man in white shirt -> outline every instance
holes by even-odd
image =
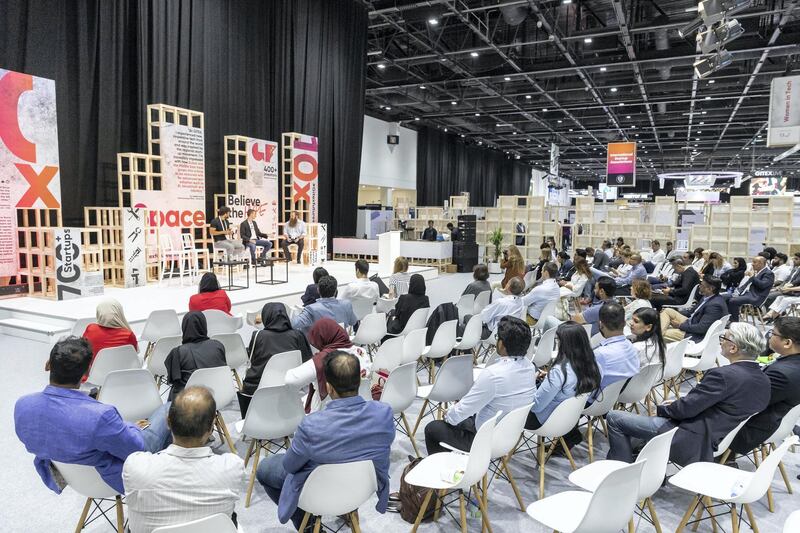
[[[655,265],[662,263],[666,260],[666,256],[665,252],[661,248],[659,240],[653,240],[651,244],[652,248],[652,254],[649,261]]]
[[[338,292],[338,298],[344,300],[375,300],[380,296],[378,284],[369,280],[369,263],[363,259],[359,259],[355,263],[356,280],[340,288]]]
[[[498,412],[502,412],[501,417],[516,409],[532,403],[536,390],[535,382],[536,370],[532,363],[525,357],[531,341],[530,327],[522,320],[516,317],[506,316],[499,321],[498,328],[497,352],[500,357],[495,363],[488,366],[482,371],[468,393],[461,400],[448,410],[444,420],[431,421],[425,428],[425,438],[428,455],[448,450],[439,443],[444,442],[461,450],[468,451],[478,429]]]
[[[556,281],[558,268],[554,262],[549,262],[542,266],[541,275],[542,282],[521,299],[528,310],[528,314],[535,320],[538,321],[544,308],[551,302],[558,300],[560,297],[560,289]]]
[[[173,435],[173,444],[159,453],[137,452],[130,455],[124,463],[122,475],[128,507],[129,528],[131,533],[151,533],[155,528],[187,522],[220,513],[232,516],[246,479],[243,460],[232,452],[216,455],[206,444],[213,431],[217,407],[210,391],[203,387],[190,387],[183,390],[170,405],[168,423]]]
[[[484,334],[482,338],[487,339],[490,332],[494,331],[500,319],[506,316],[510,316],[521,317],[527,309],[520,296],[524,288],[524,282],[518,277],[514,277],[506,284],[506,290],[509,294],[502,298],[496,300],[481,311],[481,319],[484,325]]]
[[[304,221],[298,219],[297,212],[291,212],[289,221],[285,224],[282,245],[284,256],[288,262],[292,258],[289,250],[289,245],[293,244],[297,245],[297,263],[302,264],[302,254],[304,246],[304,238],[306,234],[306,226]]]
[[[773,258],[771,263],[773,272],[775,279],[775,285],[777,286],[786,282],[792,274],[792,267],[788,263],[788,256],[783,253],[777,253],[775,257]]]

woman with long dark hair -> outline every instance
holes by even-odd
[[[729,293],[730,292],[737,288],[741,282],[747,269],[747,263],[743,257],[734,257],[733,264],[731,269],[721,274],[720,278]]]
[[[640,368],[655,362],[660,363],[663,370],[665,360],[666,348],[662,333],[658,311],[651,308],[640,308],[634,312],[629,325],[632,334],[629,338],[639,353],[640,363]]]
[[[189,311],[202,311],[212,309],[220,310],[228,314],[231,312],[231,302],[226,292],[221,289],[216,276],[213,272],[206,272],[201,279],[199,285],[198,293],[190,297],[189,306]]]
[[[528,416],[525,427],[530,430],[538,429],[548,418],[560,403],[581,394],[594,392],[600,387],[601,374],[591,347],[589,338],[584,327],[573,321],[567,321],[558,326],[556,333],[558,348],[558,354],[550,369],[536,391],[534,405]]]

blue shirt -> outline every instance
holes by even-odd
[[[618,287],[628,286],[631,285],[634,280],[639,279],[647,279],[647,272],[643,264],[639,263],[639,264],[632,267],[625,275],[621,277],[615,278],[615,282]]]
[[[374,401],[366,401],[359,396],[330,400],[324,410],[306,416],[296,430],[289,449],[283,458],[283,467],[287,474],[281,493],[278,506],[278,516],[281,523],[286,523],[296,510],[304,482],[317,465],[372,460],[376,471],[378,502],[375,509],[382,514],[386,511],[389,494],[390,449],[395,436],[395,430],[392,409],[388,404]]]
[[[315,322],[322,318],[330,318],[338,323],[342,323],[346,326],[352,326],[356,324],[358,320],[353,311],[351,302],[346,300],[340,300],[336,298],[319,298],[313,303],[306,306],[299,315],[292,319],[292,327],[306,334]]]
[[[54,480],[51,469],[51,460],[66,463],[94,466],[105,482],[121,494],[125,494],[121,475],[124,461],[132,452],[144,451],[144,441],[139,428],[123,420],[115,407],[100,402],[77,390],[48,386],[42,392],[23,396],[17,400],[14,412],[15,429],[18,437],[26,446],[27,451],[35,455],[34,464],[37,472],[46,486],[58,494],[62,490]]]
[[[565,369],[566,372],[562,372],[561,365],[555,365],[549,370],[547,375],[543,380],[536,391],[533,408],[531,410],[536,416],[539,422],[543,424],[549,417],[556,408],[561,403],[571,398],[575,397],[576,393],[578,380],[576,375],[570,364],[566,362]]]
[[[582,312],[582,314],[584,321],[592,326],[591,331],[592,336],[599,332],[599,316],[600,310],[605,303],[612,301],[613,300],[600,300]]]
[[[638,374],[640,368],[639,355],[638,351],[625,336],[621,335],[602,340],[598,347],[594,350],[595,358],[601,373],[601,379],[600,390],[604,389],[609,385],[621,380],[630,378]]]

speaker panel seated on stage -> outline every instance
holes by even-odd
[[[247,211],[247,218],[240,224],[239,233],[244,247],[249,250],[252,263],[256,263],[256,247],[261,245],[262,251],[259,257],[260,260],[265,260],[268,252],[272,249],[272,243],[269,239],[269,235],[265,233],[261,232],[255,220],[257,212],[254,208]]]
[[[293,244],[297,246],[297,263],[301,265],[304,246],[304,239],[306,235],[306,227],[305,222],[301,220],[297,217],[297,213],[291,212],[289,221],[284,225],[284,233],[281,237],[282,241],[281,245],[284,252],[284,256],[287,261],[291,261],[292,256],[288,247]]]

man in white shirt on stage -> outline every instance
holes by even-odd
[[[131,533],[149,533],[157,528],[192,521],[219,513],[232,516],[246,479],[243,460],[233,453],[216,454],[206,445],[213,431],[217,407],[210,391],[203,387],[189,387],[181,392],[170,405],[168,420],[174,443],[159,453],[137,452],[130,455],[124,463],[122,475],[128,507],[129,529]]]
[[[306,234],[306,227],[305,222],[299,219],[296,212],[291,212],[289,221],[285,224],[282,245],[284,256],[288,262],[292,259],[289,249],[289,245],[293,244],[297,245],[297,263],[302,264],[302,254],[304,247],[304,238]]]
[[[370,280],[368,275],[369,273],[369,263],[363,259],[359,259],[355,263],[356,280],[347,284],[339,289],[338,294],[338,299],[351,301],[358,300],[375,300],[380,296],[378,284]]]
[[[548,262],[543,265],[541,272],[541,283],[535,287],[526,295],[522,298],[522,302],[528,310],[528,314],[536,321],[538,321],[544,309],[549,303],[560,299],[560,288],[557,283],[556,279],[558,272],[558,268],[556,264],[552,262]]]

